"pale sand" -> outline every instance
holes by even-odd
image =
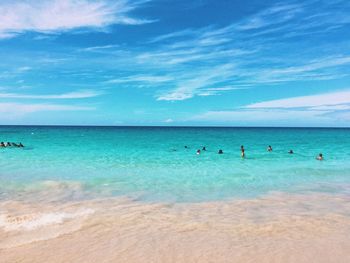
[[[291,262],[295,263],[312,262],[350,262],[350,201],[349,197],[314,193],[302,195],[292,195],[276,193],[260,199],[225,201],[190,204],[148,204],[120,198],[69,203],[46,204],[42,202],[38,204],[11,201],[0,203],[0,262],[162,262],[216,262]]]

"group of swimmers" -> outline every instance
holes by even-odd
[[[241,157],[244,158],[245,158],[245,150],[243,145],[241,145]],[[322,161],[324,158],[322,153],[319,153],[317,157],[316,155],[316,160],[318,160]],[[197,155],[201,154],[201,151],[206,151],[206,147],[204,146],[203,145],[202,149],[198,149],[196,152]],[[272,152],[273,150],[271,145],[270,144],[267,148],[267,150],[268,152]],[[218,154],[222,154],[224,153],[222,149],[221,148],[218,152]],[[293,150],[289,150],[288,153],[290,154],[294,154],[294,152]],[[189,146],[185,146],[186,150],[188,147]]]
[[[6,147],[17,147],[21,148],[25,146],[20,142],[19,144],[13,142],[11,143],[12,142],[7,142],[6,144],[3,142],[1,142],[0,145],[1,148]]]

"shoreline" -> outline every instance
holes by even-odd
[[[2,202],[0,225],[0,251],[3,262],[311,262],[350,262],[350,197],[344,195],[320,193],[294,194],[275,192],[261,198],[197,203],[145,203],[123,198],[113,198],[61,203],[36,203],[12,201]]]

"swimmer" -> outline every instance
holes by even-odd
[[[272,152],[273,149],[272,148],[270,144],[267,149],[268,152]]]
[[[204,151],[206,151],[206,147],[204,145],[202,149]]]
[[[218,154],[223,154],[223,150],[220,149],[218,152]]]
[[[2,143],[1,141],[0,146],[1,147],[6,147],[6,146],[3,141]]]
[[[287,153],[292,154],[294,153],[293,150],[288,150],[290,151]]]
[[[198,156],[201,152],[199,148],[196,153]]]
[[[13,142],[12,141],[12,146],[19,147],[19,145]]]
[[[321,161],[325,158],[323,158],[323,154],[321,153],[316,157],[316,159]]]
[[[19,147],[24,147],[24,145],[20,142],[18,146]]]
[[[241,145],[241,157],[244,158],[245,156],[245,150],[243,145]]]
[[[185,149],[188,149],[188,146],[184,146]]]
[[[6,147],[8,147],[12,146],[10,142],[7,142]]]

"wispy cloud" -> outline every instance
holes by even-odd
[[[0,78],[13,78],[21,75],[27,73],[27,72],[32,70],[32,67],[26,66],[21,66],[11,69],[7,69],[6,71],[0,72]]]
[[[318,107],[319,110],[321,106],[326,108],[323,109],[327,109],[330,106],[345,104],[350,104],[350,90],[346,90],[344,91],[339,91],[333,92],[314,95],[294,97],[276,100],[273,100],[256,103],[251,104],[246,106],[245,108],[253,109],[264,108],[297,108],[314,107]]]
[[[119,24],[138,25],[151,22],[151,20],[134,18],[129,15],[129,12],[139,7],[147,1],[139,1],[119,0],[115,1],[105,0],[94,1],[88,0],[54,0],[50,1],[46,0],[33,0],[23,1],[15,0],[13,1],[4,1],[0,3],[0,15],[1,19],[0,28],[0,36],[3,38],[8,38],[20,33],[28,31],[32,31],[44,33],[53,33],[82,28],[102,28],[114,24]]]
[[[327,27],[327,32],[323,32],[324,36],[345,26],[349,21],[345,18],[348,13],[344,10],[338,10],[341,21],[334,20],[333,12],[325,11],[334,8],[335,3],[313,0],[302,2],[279,2],[245,18],[223,27],[209,26],[201,28],[190,28],[154,37],[149,43],[156,45],[156,49],[135,54],[137,63],[154,70],[161,69],[169,76],[174,75],[174,84],[172,88],[168,86],[168,91],[163,91],[156,95],[157,100],[184,100],[199,96],[206,96],[217,95],[218,91],[205,91],[207,87],[218,88],[223,85],[232,87],[272,85],[289,82],[339,79],[348,76],[350,72],[342,70],[350,64],[349,53],[338,53],[331,49],[326,52],[322,45],[308,49],[301,48],[298,59],[291,55],[296,50],[300,49],[301,43],[309,40],[290,39],[299,35],[310,35],[314,32],[323,33],[319,30]],[[223,70],[221,76],[217,69],[228,65],[232,65],[229,74]],[[319,12],[315,11],[315,6],[319,7]],[[216,74],[218,77],[209,77]],[[324,18],[319,22],[319,17]],[[294,50],[291,54],[288,50]],[[316,54],[315,50],[321,50]],[[226,91],[221,89],[221,93]]]
[[[190,120],[211,122],[218,123],[242,123],[247,124],[266,123],[273,121],[283,121],[287,122],[302,120],[303,123],[307,119],[313,119],[313,122],[318,122],[320,118],[325,118],[321,116],[326,113],[323,111],[315,111],[281,110],[262,109],[260,110],[250,110],[236,109],[238,110],[216,111],[209,111],[192,117]]]
[[[325,48],[322,41],[316,42],[320,45],[310,45],[311,37],[295,38],[301,35],[312,35],[316,32],[329,40],[328,35],[339,30],[349,24],[346,1],[337,1],[309,0],[305,1],[286,1],[278,2],[259,10],[255,13],[222,26],[211,25],[200,28],[191,27],[150,38],[146,40],[141,39],[127,46],[108,42],[97,42],[102,44],[75,49],[73,60],[83,68],[89,63],[102,68],[105,72],[96,76],[97,69],[87,72],[76,70],[68,76],[81,77],[85,74],[93,76],[102,86],[124,86],[129,88],[154,87],[154,96],[157,101],[180,101],[202,96],[213,96],[231,92],[238,89],[254,87],[262,88],[266,85],[274,85],[300,81],[330,80],[343,78],[349,76],[350,55],[348,49]],[[17,1],[0,4],[0,13],[5,11],[10,15],[0,26],[0,33],[18,33],[27,31],[48,32],[59,32],[82,27],[101,28],[117,23],[135,24],[149,22],[141,19],[136,21],[129,17],[132,11],[149,1],[138,1],[134,2],[127,0],[110,1],[106,0],[95,1],[81,0],[46,1],[38,0],[32,7],[26,2]],[[26,98],[31,95],[2,94],[7,97]],[[36,97],[54,96],[58,98],[62,95],[36,95]],[[338,8],[333,12],[335,6],[340,4],[346,8]],[[14,17],[18,14],[18,23],[14,23]],[[339,19],[334,19],[335,12]],[[53,60],[58,64],[62,62]]]
[[[189,99],[196,95],[203,96],[207,96],[206,94],[214,95],[214,93],[221,90],[211,88],[213,90],[210,90],[210,87],[221,83],[227,80],[231,75],[234,68],[232,64],[228,64],[217,67],[214,69],[206,69],[205,71],[197,72],[196,75],[187,76],[188,78],[182,81],[178,87],[163,94],[157,96],[157,100],[172,101]]]
[[[195,115],[188,119],[189,122],[202,123],[210,123],[218,125],[249,126],[299,126],[303,127],[314,126],[327,126],[350,127],[349,125],[350,115],[348,110],[322,109],[286,109],[274,108],[268,109],[264,108],[248,109],[237,108],[232,110],[221,110],[207,111],[203,113]]]
[[[119,45],[104,45],[100,46],[94,46],[81,49],[78,51],[94,52],[98,52],[102,50],[102,51],[105,50],[111,49],[119,47]]]
[[[175,121],[173,119],[169,118],[165,120],[164,119],[164,123],[172,123]]]
[[[151,83],[149,84],[159,83],[168,82],[173,80],[173,78],[168,76],[164,76],[146,75],[133,75],[131,76],[118,78],[109,80],[104,83],[110,84],[123,83],[142,82]]]
[[[56,104],[33,104],[11,103],[0,103],[0,113],[6,114],[17,115],[29,114],[30,113],[46,111],[86,111],[95,110],[95,108],[93,107],[79,106],[72,105]]]
[[[349,126],[350,108],[350,90],[331,92],[306,96],[292,97],[283,99],[260,102],[229,110],[211,110],[196,115],[189,119],[190,121],[203,122],[210,122],[219,124],[242,125],[260,125],[265,126],[274,125],[290,126],[290,124],[301,126],[317,126],[321,123],[325,126]]]
[[[105,93],[101,92],[92,90],[82,90],[78,91],[66,93],[60,94],[34,95],[21,94],[11,93],[0,93],[0,98],[15,99],[77,99],[90,98],[102,95]]]
[[[248,18],[241,22],[236,25],[237,30],[254,30],[273,25],[280,24],[284,23],[295,18],[298,14],[302,12],[302,6],[297,4],[283,4],[279,3],[258,13],[253,16]]]

